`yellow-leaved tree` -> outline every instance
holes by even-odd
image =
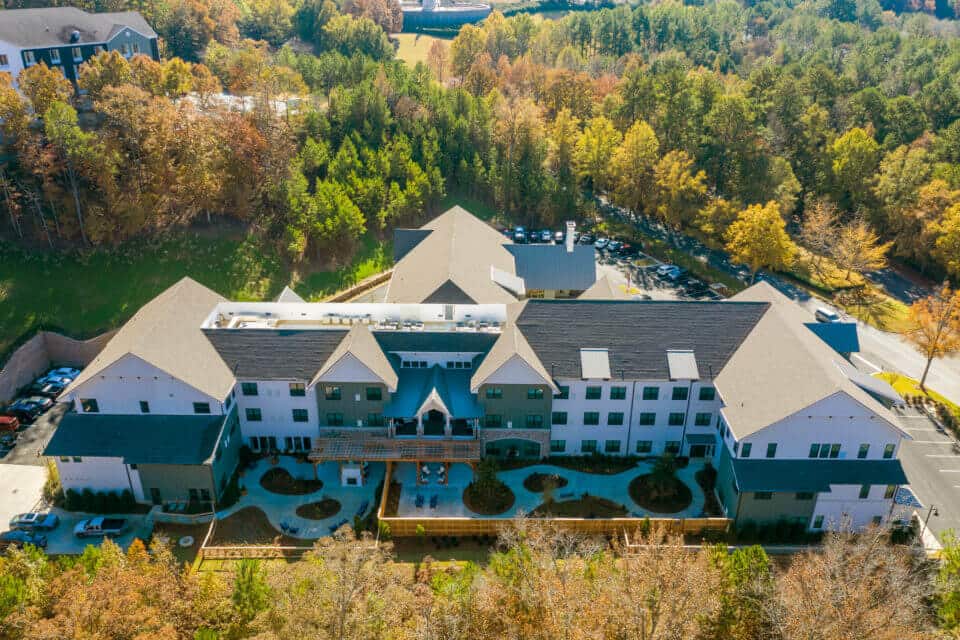
[[[796,252],[796,246],[787,233],[778,202],[772,200],[763,205],[757,204],[751,205],[739,213],[736,220],[731,224],[726,233],[726,248],[734,261],[747,265],[751,271],[751,284],[755,281],[757,273],[761,268],[780,269],[787,268],[793,263]]]
[[[953,291],[945,284],[939,291],[932,295],[914,302],[909,309],[909,324],[904,334],[905,338],[915,346],[927,360],[919,385],[921,390],[925,391],[925,383],[932,361],[960,351],[960,291]]]

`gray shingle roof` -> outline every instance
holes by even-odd
[[[62,456],[119,457],[129,464],[202,464],[210,459],[220,438],[222,427],[229,415],[120,415],[68,413],[64,416],[44,452],[45,456]]]
[[[204,329],[203,332],[236,378],[252,380],[297,380],[310,381],[334,352],[347,333],[347,329],[298,330],[245,329]]]
[[[492,347],[498,338],[497,334],[491,333],[405,331],[375,331],[374,336],[385,352],[442,352],[487,353]]]
[[[129,27],[149,38],[156,38],[157,34],[138,12],[99,13],[88,13],[72,7],[40,8],[5,10],[0,15],[0,40],[26,48],[39,47],[49,47],[70,44],[70,36],[73,31],[79,31],[80,37],[79,44],[99,43],[108,41],[124,27]]]
[[[431,229],[394,229],[393,254],[394,262],[398,262],[404,257],[418,244],[431,233]]]
[[[829,492],[831,484],[842,485],[892,485],[905,484],[907,479],[899,460],[804,460],[732,459],[739,490],[749,492]]]
[[[573,290],[582,291],[590,288],[596,282],[596,272],[595,249],[590,245],[574,245],[574,252],[568,253],[564,245],[506,245],[505,248],[514,255],[516,274],[522,278],[526,289],[559,290]]]
[[[639,301],[528,300],[515,321],[546,369],[555,377],[579,378],[581,374],[580,348],[608,348],[612,378],[623,376],[638,379],[669,379],[667,350],[691,350],[695,353],[701,376],[707,378],[717,375],[769,307],[767,303]]]

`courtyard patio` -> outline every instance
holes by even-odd
[[[643,508],[631,499],[628,485],[637,477],[652,472],[653,462],[641,462],[631,469],[615,474],[587,473],[549,464],[539,464],[498,472],[497,477],[508,486],[516,497],[514,504],[503,513],[493,516],[478,515],[467,508],[463,501],[463,492],[473,479],[473,471],[468,464],[458,463],[450,465],[446,485],[439,477],[437,464],[428,465],[431,470],[424,484],[416,485],[416,466],[412,463],[401,463],[394,466],[391,480],[402,484],[396,517],[429,517],[510,518],[531,512],[543,503],[543,493],[531,491],[524,487],[524,480],[533,473],[555,474],[567,480],[567,485],[553,490],[553,499],[556,503],[578,499],[585,493],[626,507],[626,517],[675,518],[697,518],[703,513],[705,498],[703,491],[695,479],[695,474],[705,466],[697,460],[676,471],[675,476],[688,487],[692,495],[692,502],[682,510],[672,513],[657,513]]]
[[[340,465],[335,462],[317,464],[316,478],[324,484],[318,491],[294,495],[279,493],[269,490],[261,484],[261,478],[273,469],[284,469],[295,479],[314,480],[314,466],[308,462],[302,462],[291,456],[280,456],[277,465],[271,464],[270,459],[261,459],[239,479],[246,492],[234,506],[217,513],[217,519],[221,520],[247,507],[255,507],[263,511],[272,526],[281,532],[292,537],[309,540],[329,535],[343,524],[353,525],[354,517],[367,515],[373,509],[377,497],[375,493],[385,474],[385,464],[373,462],[367,466],[368,471],[364,486],[341,486]],[[303,514],[306,505],[320,503],[326,499],[331,499],[340,503],[340,509],[334,514],[322,519],[307,518],[298,514],[298,507]]]

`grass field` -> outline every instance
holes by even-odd
[[[319,299],[389,267],[392,260],[391,245],[366,236],[350,265],[330,270],[304,268],[301,274],[286,263],[273,245],[235,230],[215,237],[195,232],[181,232],[155,242],[131,242],[116,250],[97,250],[84,254],[29,253],[9,245],[0,245],[0,359],[23,336],[40,326],[55,328],[75,337],[89,337],[122,324],[143,304],[184,276],[189,276],[230,299],[245,300],[269,300],[291,281],[298,293],[308,299]]]
[[[419,62],[426,62],[427,55],[432,43],[436,40],[445,40],[449,45],[450,39],[442,38],[432,35],[409,33],[400,33],[390,36],[399,42],[399,47],[397,53],[397,58],[404,61],[411,66],[415,66]]]

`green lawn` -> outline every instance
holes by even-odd
[[[946,405],[955,416],[960,420],[960,406],[928,387],[924,393],[919,387],[919,381],[893,372],[883,372],[875,374],[875,376],[887,382],[902,396],[912,395],[925,396],[935,401]]]
[[[90,337],[121,324],[146,302],[184,276],[189,276],[230,299],[245,300],[269,300],[292,281],[296,291],[309,300],[319,299],[389,267],[392,257],[391,245],[366,236],[351,264],[334,270],[304,269],[304,273],[295,273],[273,246],[253,236],[228,231],[215,238],[193,232],[181,232],[154,242],[130,242],[115,250],[96,250],[83,255],[69,254],[28,253],[10,245],[0,245],[0,359],[24,336],[40,325],[56,329],[76,337]]]
[[[411,66],[415,66],[418,62],[422,62],[426,63],[427,56],[432,43],[436,40],[445,40],[449,46],[451,38],[442,38],[434,35],[411,33],[399,33],[390,36],[399,42],[399,46],[395,57]]]

